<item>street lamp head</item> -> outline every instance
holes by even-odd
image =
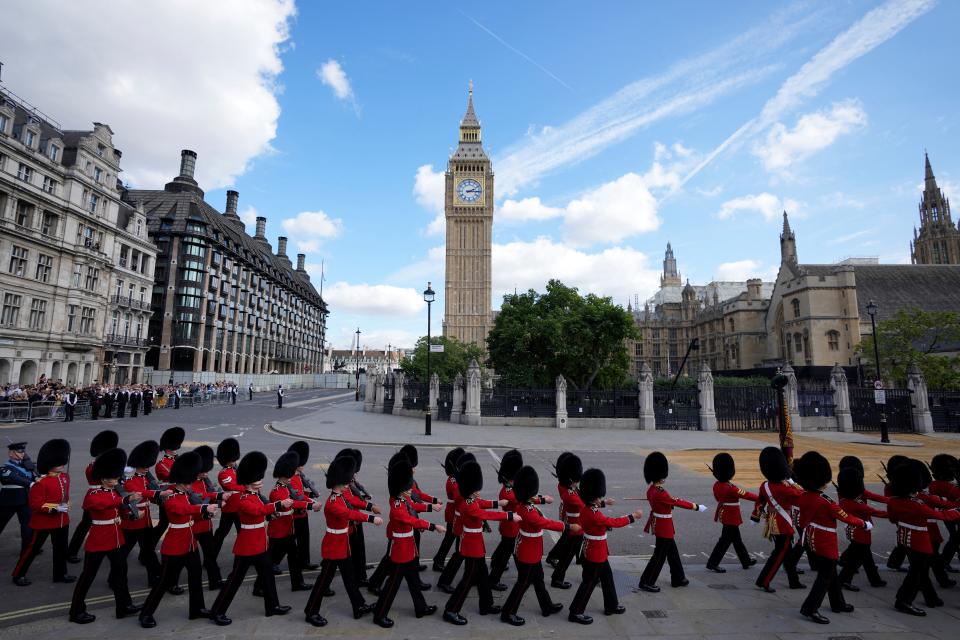
[[[690,345],[690,349],[694,351],[698,351],[699,349],[699,338],[693,338]]]
[[[866,308],[867,312],[871,317],[877,315],[878,307],[875,302],[872,299],[868,301]]]
[[[430,281],[428,283],[428,287],[423,293],[424,297],[424,301],[428,303],[432,303],[435,299],[435,293],[432,289]]]

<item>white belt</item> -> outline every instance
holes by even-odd
[[[583,536],[586,540],[593,541],[602,541],[607,539],[607,535],[606,533],[599,536],[591,535],[587,534],[583,534]]]
[[[836,533],[837,530],[836,527],[828,527],[820,525],[816,523],[811,522],[806,526],[810,527],[828,532]]]
[[[408,531],[410,532],[393,532],[392,534],[393,538],[409,538],[414,536],[414,532],[412,531]]]
[[[462,516],[460,515],[462,514],[458,511],[454,511],[454,515],[458,517]]]
[[[734,507],[739,506],[739,501],[737,502],[731,502],[721,503],[720,502],[721,506],[725,506]]]
[[[576,518],[580,516],[580,512],[572,513],[569,512],[565,514],[567,518]]]
[[[533,532],[528,532],[521,529],[519,533],[524,537],[534,538],[538,538],[543,536],[543,531]]]
[[[898,528],[899,527],[914,531],[928,532],[928,527],[924,526],[919,526],[906,523],[901,522],[897,523]]]
[[[0,489],[28,489],[28,487],[26,487],[18,485],[0,485]]]
[[[96,485],[88,485],[88,488],[91,489],[100,489],[102,485],[98,484],[94,484]]]
[[[280,517],[289,516],[293,514],[293,510],[287,510],[289,511],[275,512],[276,516]]]
[[[344,534],[348,533],[349,529],[347,526],[347,528],[337,529],[332,529],[328,527],[326,529],[326,533],[334,534],[337,535]]]
[[[939,520],[934,518],[931,518],[927,520],[928,523],[933,524],[937,524]]]
[[[672,513],[665,514],[657,513],[653,513],[652,515],[657,518],[672,518]]]
[[[242,524],[240,525],[241,529],[257,529],[262,528],[265,526],[265,522],[259,522],[261,523],[253,524]]]
[[[479,533],[483,533],[483,529],[481,528],[471,528],[463,527],[462,530],[463,533],[470,533],[474,534]]]
[[[103,526],[117,524],[120,522],[120,518],[118,517],[113,519],[103,520],[92,520],[91,523],[93,525],[99,525]]]
[[[193,522],[188,522],[184,523],[169,523],[168,526],[171,529],[179,529],[188,528],[192,526]]]

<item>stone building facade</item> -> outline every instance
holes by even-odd
[[[446,222],[445,305],[443,335],[486,348],[486,337],[492,325],[492,231],[494,207],[494,176],[491,163],[482,145],[481,126],[474,110],[471,84],[466,112],[459,126],[459,142],[456,150],[449,159],[445,179],[445,218]]]
[[[925,153],[925,172],[924,189],[919,205],[920,229],[914,228],[914,238],[911,242],[911,260],[913,264],[946,264],[955,265],[960,264],[960,232],[951,217],[950,204],[937,184],[928,156]]]
[[[157,253],[148,238],[144,213],[121,203],[120,164],[121,152],[112,145],[113,132],[107,124],[94,123],[92,130],[64,130],[59,124],[7,90],[0,88],[0,257],[0,383],[34,384],[42,376],[71,385],[85,385],[100,381],[138,381],[142,375],[148,346],[146,329],[151,313],[142,296],[150,292]]]
[[[385,349],[371,349],[364,347],[359,350],[355,349],[339,349],[327,348],[324,373],[333,372],[343,372],[355,375],[359,364],[359,369],[368,373],[388,373],[399,368],[400,362],[404,355],[404,350],[390,346]]]
[[[304,266],[305,256],[299,253],[295,266],[286,254],[287,238],[280,236],[275,254],[265,236],[266,217],[257,217],[255,237],[249,236],[238,214],[238,192],[228,190],[225,209],[222,213],[204,201],[204,193],[194,178],[197,153],[183,150],[179,174],[161,190],[128,190],[123,193],[123,200],[146,214],[150,237],[158,248],[158,261],[151,298],[154,314],[149,333],[155,347],[150,353],[149,364],[158,370],[203,372],[221,374],[292,374],[319,373],[323,367],[327,306],[313,286]]]

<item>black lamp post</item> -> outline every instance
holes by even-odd
[[[882,378],[877,334],[875,318],[878,311],[878,307],[872,299],[869,300],[866,308],[871,320],[873,343],[876,368],[876,381],[882,383]],[[881,433],[881,443],[890,443],[889,437],[885,404],[881,405],[880,425]]]
[[[429,402],[430,398],[431,372],[431,307],[432,303],[435,299],[435,293],[432,289],[430,281],[428,287],[423,293],[424,299],[428,306],[427,348],[427,406],[425,416],[425,436],[431,436],[432,416]]]
[[[356,358],[356,384],[355,401],[359,401],[360,399],[359,383],[360,365],[360,338],[361,332],[359,327],[356,332],[357,339],[356,346],[357,353]]]
[[[671,389],[673,389],[683,371],[691,351],[699,351],[699,339],[695,337],[690,342],[680,366],[671,386]]]

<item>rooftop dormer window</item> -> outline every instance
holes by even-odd
[[[98,144],[97,147],[97,155],[103,158],[106,150],[106,147],[102,144]]]
[[[10,120],[6,114],[0,113],[0,135],[6,135],[7,131],[8,124]]]
[[[36,133],[29,129],[25,129],[23,141],[26,146],[30,148],[33,148],[36,138]]]
[[[48,144],[47,151],[47,155],[50,160],[56,162],[59,160],[59,154],[60,150],[58,146],[52,143]]]

